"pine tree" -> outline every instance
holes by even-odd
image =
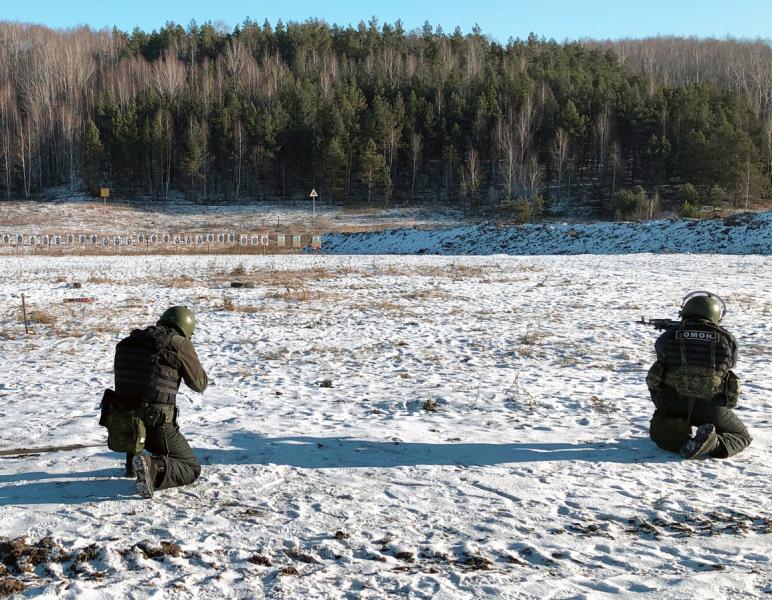
[[[96,195],[102,178],[102,162],[104,158],[104,149],[100,139],[100,133],[93,119],[89,118],[86,125],[86,129],[83,142],[84,145],[82,153],[82,171],[84,183],[89,192]]]

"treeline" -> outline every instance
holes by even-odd
[[[523,221],[545,211],[643,216],[684,202],[749,205],[767,197],[772,173],[772,117],[769,76],[772,62],[766,45],[718,42],[754,52],[756,71],[746,65],[743,77],[723,77],[731,59],[700,53],[701,76],[678,76],[669,73],[656,41],[641,41],[640,47],[585,42],[560,44],[535,37],[496,44],[480,32],[447,34],[426,24],[422,30],[405,32],[400,23],[379,25],[376,19],[355,28],[332,26],[320,21],[270,25],[247,21],[232,31],[192,23],[186,28],[173,24],[154,32],[62,30],[0,22],[0,194],[5,198],[30,197],[52,186],[65,184],[93,191],[103,184],[124,196],[148,195],[162,200],[179,189],[196,201],[301,197],[313,186],[327,199],[352,203],[429,201],[476,210],[512,210]]]

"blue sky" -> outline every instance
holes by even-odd
[[[96,29],[115,26],[127,31],[137,26],[147,31],[161,27],[169,20],[186,26],[194,18],[198,23],[222,21],[231,29],[248,16],[261,23],[267,17],[273,24],[279,19],[300,21],[313,17],[344,25],[351,24],[377,16],[380,22],[402,19],[406,29],[418,28],[427,20],[434,25],[440,24],[449,34],[458,24],[466,34],[477,22],[485,33],[502,42],[511,37],[526,37],[531,30],[541,36],[558,39],[642,37],[652,35],[670,35],[708,37],[772,38],[772,0],[531,0],[389,0],[354,1],[350,0],[294,0],[290,2],[247,2],[232,0],[137,0],[130,1],[45,0],[0,0],[0,19],[43,24],[57,29],[87,24]]]

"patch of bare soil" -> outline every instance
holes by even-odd
[[[146,540],[136,544],[135,547],[141,551],[146,559],[163,560],[165,556],[179,557],[181,553],[181,549],[179,545],[172,542],[162,541],[156,544]]]

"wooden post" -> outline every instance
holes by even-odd
[[[27,323],[27,318],[25,301],[25,297],[23,292],[21,296],[22,300],[23,320],[24,320],[25,332],[27,334],[29,334],[29,331]]]

